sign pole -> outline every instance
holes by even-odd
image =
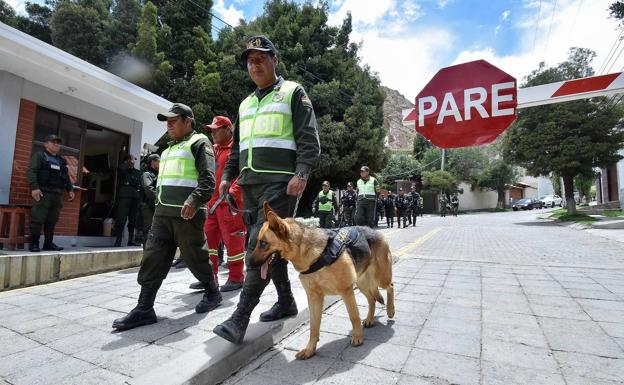
[[[443,172],[445,168],[445,150],[443,147],[441,150],[441,171]]]

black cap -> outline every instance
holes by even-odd
[[[159,121],[166,121],[168,118],[180,116],[185,118],[187,117],[194,118],[193,112],[191,108],[185,104],[179,103],[174,103],[171,107],[168,112],[164,113],[158,113],[157,117]]]
[[[45,137],[44,142],[57,142],[62,143],[62,141],[60,137],[54,134],[50,134]]]
[[[369,167],[367,166],[362,166],[360,170],[360,171],[364,171],[369,172]]]
[[[147,158],[147,162],[156,161],[160,161],[160,158],[159,154],[150,154]]]
[[[255,50],[265,52],[272,52],[277,55],[277,50],[271,41],[264,35],[256,35],[247,40],[245,47],[245,49],[241,55],[241,59],[245,62],[248,54],[250,50]]]

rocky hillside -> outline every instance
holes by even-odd
[[[413,147],[413,139],[416,134],[415,130],[402,126],[402,110],[413,107],[414,104],[397,91],[386,87],[382,87],[383,91],[387,94],[383,106],[384,120],[383,125],[387,133],[386,142],[386,146],[393,150],[407,150],[411,151]]]

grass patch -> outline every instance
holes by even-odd
[[[614,210],[612,211],[606,211],[602,213],[602,216],[609,217],[620,217],[624,216],[624,211],[620,210]]]
[[[565,222],[573,222],[589,226],[594,222],[598,221],[598,219],[592,217],[587,215],[578,213],[574,214],[568,214],[567,209],[557,209],[551,213],[550,217],[558,221]]]

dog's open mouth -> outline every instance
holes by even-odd
[[[278,257],[277,253],[274,252],[268,257],[262,265],[260,270],[261,276],[263,280],[267,279],[269,268],[270,266]]]

